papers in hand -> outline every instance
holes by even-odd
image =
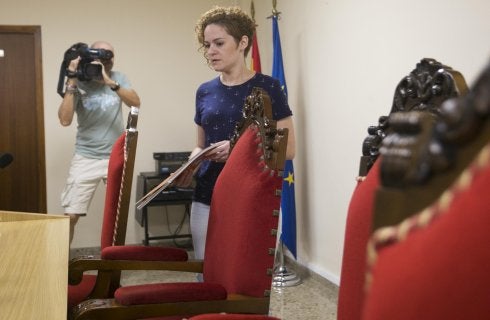
[[[209,152],[221,146],[228,141],[220,141],[204,149],[192,157],[178,169],[174,172],[168,177],[155,187],[139,200],[136,203],[137,209],[141,210],[145,206],[152,200],[160,193],[167,188],[184,172],[188,169],[195,167],[201,162],[205,159]]]

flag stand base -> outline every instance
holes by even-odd
[[[279,259],[278,265],[274,269],[273,277],[272,282],[272,286],[278,288],[295,286],[301,284],[301,278],[293,271],[288,269],[284,261],[283,243],[280,240],[276,254],[277,261]]]
[[[273,277],[272,286],[275,287],[288,287],[295,286],[301,284],[301,279],[294,271],[288,270],[286,266],[282,266],[274,273]]]

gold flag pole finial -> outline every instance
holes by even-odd
[[[272,13],[274,14],[272,15],[277,15],[278,11],[277,13],[277,0],[272,0],[273,8]]]
[[[250,11],[252,20],[255,22],[255,12],[254,1],[252,0],[251,3]]]
[[[282,13],[277,10],[277,0],[272,0],[272,4],[273,8],[272,11],[272,15],[266,18],[279,17],[280,13]]]

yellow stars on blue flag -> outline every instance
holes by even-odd
[[[289,171],[287,177],[284,178],[284,181],[288,182],[288,184],[290,187],[293,183],[294,185],[294,173],[291,171]]]

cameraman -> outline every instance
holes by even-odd
[[[91,49],[104,49],[112,52],[110,59],[96,59],[90,63],[102,65],[101,74],[97,79],[85,81],[79,80],[77,72],[81,58],[80,56],[70,61],[66,72],[68,79],[66,83],[64,96],[58,111],[58,116],[62,126],[69,126],[72,122],[75,112],[77,116],[77,131],[74,156],[73,156],[66,184],[61,195],[61,202],[66,215],[70,216],[70,245],[73,238],[75,225],[80,216],[85,216],[96,188],[100,181],[106,179],[109,157],[114,142],[122,133],[124,129],[124,124],[122,116],[122,102],[129,107],[140,107],[140,99],[137,93],[131,87],[130,83],[124,74],[112,70],[114,61],[114,48],[108,43],[101,40],[92,44]]]

